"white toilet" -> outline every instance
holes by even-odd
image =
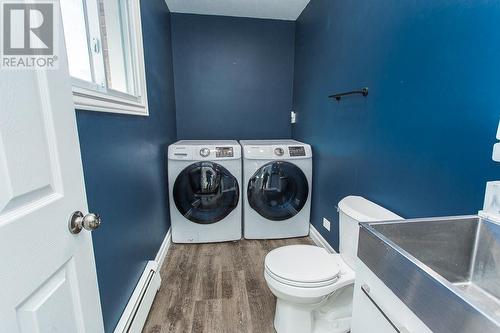
[[[276,310],[274,324],[277,333],[341,333],[350,331],[350,323],[352,308],[352,299],[355,274],[354,270],[357,254],[358,235],[359,231],[358,222],[398,220],[403,218],[376,204],[358,196],[349,196],[339,202],[340,254],[331,254],[321,247],[309,245],[294,245],[278,248],[268,253],[265,259],[265,279],[271,291],[277,298]]]

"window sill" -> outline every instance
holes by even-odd
[[[148,106],[147,101],[141,101],[142,98],[137,98],[136,100],[107,94],[90,89],[74,86],[73,87],[73,97],[75,109],[93,111],[124,114],[143,116],[149,116]]]

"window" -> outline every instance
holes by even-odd
[[[63,19],[70,74],[72,78],[74,102],[77,109],[142,115],[148,115],[147,99],[140,12],[140,0],[65,0],[60,2]]]

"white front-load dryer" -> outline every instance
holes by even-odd
[[[231,241],[242,239],[242,209],[241,182],[242,176],[241,147],[237,141],[199,141],[183,140],[169,146],[168,151],[169,200],[172,232],[172,242],[177,243],[197,243]]]
[[[312,151],[310,145],[293,140],[242,140],[243,160],[244,211],[243,220],[244,237],[248,239],[267,239],[299,237],[309,235],[312,180]]]

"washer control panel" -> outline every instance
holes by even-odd
[[[291,157],[293,157],[306,156],[305,147],[303,146],[289,146],[289,153]]]
[[[216,147],[216,156],[217,158],[221,158],[234,157],[234,152],[233,147]]]
[[[279,147],[278,147],[274,149],[274,153],[278,156],[283,156],[284,154],[284,149]]]
[[[200,149],[200,155],[203,157],[208,157],[210,154],[210,149],[208,148],[204,148]]]
[[[181,140],[168,147],[168,160],[177,160],[196,161],[200,160],[204,161],[209,160],[233,160],[242,158],[241,146],[237,141],[233,140]]]

